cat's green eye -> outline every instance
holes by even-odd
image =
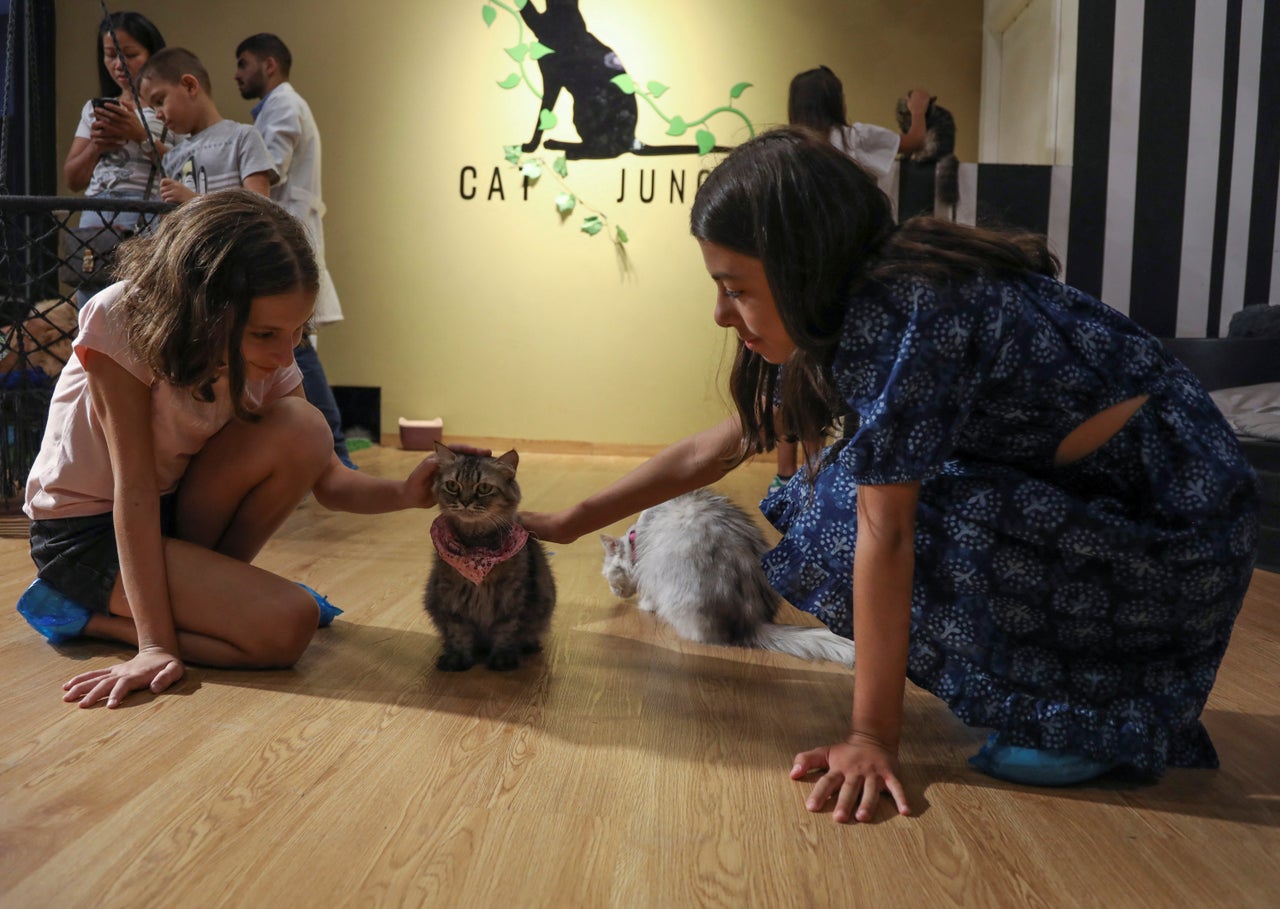
[[[488,483],[480,483],[477,487],[477,493],[482,496],[488,496],[494,492],[494,487]]]
[[[445,491],[452,495],[457,495],[460,491],[459,484],[453,480],[448,480],[444,482],[443,487]]]

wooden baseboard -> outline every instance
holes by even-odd
[[[0,538],[14,539],[18,538],[25,539],[29,537],[30,521],[24,513],[19,512],[15,514],[0,514]]]
[[[457,443],[502,452],[513,448],[522,453],[646,457],[654,455],[666,446],[660,445],[617,444],[574,441],[537,440],[495,437],[464,437],[446,436],[445,443]],[[401,449],[398,433],[382,433],[381,444],[386,448]]]

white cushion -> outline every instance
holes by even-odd
[[[1280,382],[1219,389],[1210,393],[1211,397],[1235,430],[1241,434],[1280,441]]]

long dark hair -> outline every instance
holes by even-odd
[[[297,289],[317,292],[320,274],[304,228],[298,220],[262,195],[240,188],[201,194],[164,217],[154,234],[121,244],[120,275],[131,284],[120,300],[129,348],[158,375],[177,387],[191,388],[197,399],[213,401],[213,387],[225,363],[231,397],[238,417],[253,420],[244,405],[245,366],[240,347],[254,297],[288,293]]]
[[[136,12],[125,11],[112,13],[102,20],[99,26],[95,48],[100,89],[100,95],[104,97],[116,97],[122,94],[122,89],[111,76],[103,60],[103,36],[108,36],[111,29],[126,33],[146,49],[149,57],[165,47],[165,41],[160,31],[146,16]]]
[[[895,227],[890,202],[871,176],[814,131],[800,127],[784,127],[763,133],[735,149],[713,170],[696,195],[691,212],[691,230],[694,237],[761,260],[781,321],[797,348],[781,371],[739,343],[730,379],[730,392],[742,421],[743,433],[737,460],[773,447],[781,434],[796,434],[814,454],[842,405],[829,371],[851,296],[863,285],[906,274],[940,284],[978,274],[1007,275],[1034,273],[1057,275],[1057,264],[1041,235],[990,231],[919,216]],[[787,431],[774,426],[773,403],[780,404]]]
[[[842,82],[827,66],[820,66],[795,75],[790,84],[788,102],[788,120],[791,125],[806,126],[828,135],[835,126],[848,126]]]

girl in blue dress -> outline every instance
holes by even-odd
[[[701,187],[692,209],[692,228],[718,292],[714,318],[741,338],[730,382],[737,414],[719,425],[675,444],[606,489],[561,513],[527,516],[526,525],[546,539],[566,541],[719,476],[784,435],[772,422],[776,403],[815,458],[761,507],[783,536],[764,561],[769,580],[787,600],[858,643],[851,729],[843,741],[797,754],[791,777],[820,772],[806,806],[817,811],[834,798],[836,821],[869,820],[883,790],[908,814],[897,761],[906,678],[937,695],[966,723],[996,730],[972,762],[980,771],[1020,783],[1054,785],[1082,782],[1113,771],[1155,779],[1167,766],[1213,767],[1218,759],[1199,718],[1251,578],[1257,536],[1258,484],[1227,424],[1196,379],[1135,322],[1054,278],[1057,265],[1040,236],[992,232],[919,217],[895,227],[887,199],[869,176],[819,136],[786,127],[761,135],[732,152]],[[852,413],[844,438],[821,450],[835,414]]]

